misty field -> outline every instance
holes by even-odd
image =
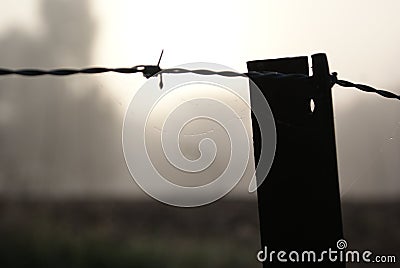
[[[120,201],[102,200],[86,202],[82,201],[4,201],[0,202],[0,267],[154,267],[262,267],[256,260],[255,254],[260,248],[256,201],[222,201],[203,207],[191,209],[176,208],[160,204],[154,201]],[[382,203],[354,203],[343,203],[344,226],[347,240],[351,249],[369,249],[378,254],[399,254],[400,244],[400,202]],[[396,265],[380,265],[376,267],[396,267]],[[366,267],[353,264],[347,267]]]

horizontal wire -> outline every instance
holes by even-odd
[[[286,74],[275,72],[259,72],[253,71],[246,73],[240,73],[233,71],[216,71],[205,69],[198,69],[194,70],[179,68],[171,68],[169,69],[163,69],[161,73],[162,74],[166,73],[170,74],[174,74],[191,73],[202,75],[217,75],[227,77],[245,77],[261,75],[279,79],[282,78],[290,78],[305,79],[309,79],[310,77],[306,75],[300,74]]]
[[[174,74],[191,73],[203,75],[218,75],[228,77],[245,77],[251,75],[267,75],[278,79],[291,78],[304,79],[309,78],[309,76],[298,74],[285,74],[274,72],[261,72],[239,73],[232,71],[216,71],[203,69],[193,70],[178,68],[165,69],[163,70],[157,65],[139,65],[129,68],[116,68],[94,67],[79,69],[69,69],[69,68],[49,70],[31,69],[22,69],[16,70],[0,68],[0,76],[12,75],[29,76],[40,76],[44,75],[61,76],[65,76],[77,74],[98,74],[111,72],[124,74],[141,73],[147,78],[159,74],[167,73]],[[353,87],[365,92],[375,93],[387,98],[400,100],[400,95],[384,90],[374,88],[370,86],[351,82],[344,80],[337,79],[337,73],[331,74],[332,83],[345,87]]]
[[[400,95],[384,90],[378,89],[376,89],[370,86],[362,84],[354,83],[345,80],[341,80],[337,79],[337,73],[333,73],[332,76],[332,80],[334,84],[337,84],[343,87],[353,87],[365,92],[375,93],[380,95],[386,98],[388,98],[400,100]]]
[[[146,66],[141,65],[128,68],[114,68],[94,67],[82,69],[60,69],[50,70],[28,69],[14,70],[8,69],[4,69],[0,68],[0,75],[9,75],[32,76],[50,75],[57,76],[64,76],[78,74],[97,74],[109,72],[121,73],[125,74],[143,72]]]
[[[306,75],[298,74],[284,74],[276,72],[259,72],[239,73],[231,71],[215,71],[203,69],[191,70],[179,68],[175,68],[171,69],[166,69],[162,70],[162,73],[170,73],[174,74],[189,73],[193,73],[203,75],[217,75],[229,77],[240,77],[261,75],[268,76],[272,78],[279,79],[288,79],[286,78],[295,79],[309,79],[310,77]],[[337,79],[337,74],[335,71],[331,76],[332,86],[335,84],[339,85],[343,87],[353,87],[365,92],[370,92],[378,94],[386,98],[396,99],[400,100],[400,95],[384,90],[376,89],[370,86],[366,85],[353,83],[345,80],[341,80]]]

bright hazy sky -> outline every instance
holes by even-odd
[[[109,66],[126,66],[155,63],[161,50],[165,49],[162,65],[170,67],[184,63],[200,61],[213,62],[232,67],[240,71],[245,71],[245,63],[249,60],[287,56],[308,55],[317,52],[324,52],[328,54],[332,70],[337,70],[342,77],[375,85],[394,90],[400,85],[396,67],[400,56],[400,17],[397,13],[400,9],[400,2],[395,0],[377,1],[356,0],[352,1],[340,0],[336,1],[290,0],[270,1],[260,0],[238,1],[225,0],[181,1],[176,0],[166,1],[161,0],[145,1],[119,0],[92,0],[93,15],[98,23],[97,41],[93,54],[93,64]],[[3,11],[0,20],[0,35],[5,33],[11,26],[21,28],[34,35],[40,34],[41,24],[39,13],[39,1],[25,0],[2,0]],[[338,104],[345,105],[357,96],[337,90]],[[118,91],[119,97],[124,98],[125,89]]]
[[[306,55],[321,52],[327,53],[332,71],[338,71],[341,78],[372,85],[400,93],[400,78],[398,65],[400,57],[400,1],[394,0],[377,1],[363,0],[346,1],[282,0],[271,1],[261,0],[235,1],[230,0],[172,1],[159,0],[147,1],[117,0],[91,0],[92,14],[96,21],[97,30],[95,45],[92,57],[92,65],[123,67],[141,64],[156,64],[161,49],[165,49],[162,67],[170,67],[191,62],[212,62],[225,65],[240,71],[246,71],[246,61],[251,60]],[[334,94],[339,159],[347,159],[338,162],[342,167],[342,177],[349,177],[346,183],[357,186],[356,180],[368,174],[368,163],[384,160],[384,165],[389,165],[387,174],[398,174],[398,163],[390,163],[391,159],[400,159],[400,152],[387,142],[392,138],[399,144],[400,128],[400,116],[393,116],[386,131],[372,142],[378,143],[383,152],[383,156],[378,154],[365,162],[350,163],[357,172],[345,172],[349,154],[343,144],[356,144],[361,149],[369,144],[360,143],[357,137],[364,134],[355,129],[353,137],[343,135],[348,116],[345,111],[350,111],[356,103],[363,103],[379,117],[380,110],[389,107],[394,114],[400,115],[400,105],[376,96],[359,92],[355,90],[335,87]],[[0,19],[0,38],[11,29],[17,28],[26,32],[35,37],[40,38],[42,23],[40,16],[40,1],[28,0],[1,0],[2,12]],[[123,113],[135,91],[144,81],[140,75],[126,76],[105,76],[100,78],[120,105],[116,107]],[[394,183],[395,175],[388,175]],[[367,170],[359,173],[362,168]],[[370,119],[360,118],[360,121]],[[379,178],[370,178],[375,181]]]

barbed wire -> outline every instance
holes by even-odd
[[[159,66],[149,65],[138,65],[133,67],[127,68],[113,68],[95,67],[80,69],[66,69],[68,68],[60,69],[49,70],[31,69],[22,69],[18,70],[6,69],[0,68],[0,76],[10,75],[31,76],[40,76],[44,75],[61,76],[65,76],[77,74],[98,74],[110,72],[126,74],[138,73],[142,73],[146,77],[150,77],[157,73],[161,70]]]
[[[375,93],[380,95],[386,98],[388,98],[400,100],[400,95],[384,90],[378,89],[376,89],[372,87],[367,85],[350,82],[345,80],[341,80],[337,78],[337,74],[338,73],[334,72],[331,77],[332,77],[332,82],[339,85],[343,87],[353,87],[365,92]]]
[[[12,75],[27,76],[41,76],[45,75],[60,76],[65,76],[79,74],[99,74],[111,72],[125,74],[142,73],[144,77],[149,78],[156,75],[165,73],[174,74],[191,73],[203,75],[218,75],[228,77],[244,77],[258,74],[261,75],[269,75],[276,79],[291,78],[303,79],[304,78],[310,78],[309,76],[300,74],[285,74],[274,72],[260,72],[240,73],[232,71],[216,71],[203,69],[191,70],[181,68],[161,69],[159,65],[139,65],[129,68],[116,68],[94,67],[79,69],[71,69],[67,68],[50,70],[32,69],[23,69],[17,70],[0,68],[0,76]],[[370,86],[362,84],[350,82],[345,80],[338,79],[336,71],[331,75],[332,83],[344,87],[353,87],[365,92],[375,93],[387,98],[400,100],[400,96],[392,92],[374,88]]]

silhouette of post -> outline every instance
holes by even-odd
[[[271,76],[250,73],[250,78],[261,90],[268,101],[274,116],[277,134],[277,144],[275,157],[270,172],[258,191],[258,203],[261,233],[262,249],[267,248],[268,255],[275,250],[271,263],[268,258],[264,263],[264,267],[272,268],[279,267],[346,267],[344,262],[333,262],[329,260],[329,254],[324,254],[322,262],[313,263],[311,255],[311,262],[282,262],[278,260],[277,254],[280,250],[288,253],[284,256],[288,261],[290,251],[296,251],[301,255],[304,250],[316,252],[316,260],[320,259],[322,251],[328,250],[339,251],[336,244],[343,236],[341,210],[338,176],[333,111],[331,90],[332,86],[326,54],[317,54],[312,56],[313,75],[302,79],[285,78],[281,79],[271,79]],[[308,57],[303,57],[253,61],[247,63],[248,70],[259,72],[277,72],[287,74],[309,74]],[[253,135],[255,159],[258,164],[261,147],[260,130],[253,116]],[[252,98],[252,87],[250,87],[250,97]]]

